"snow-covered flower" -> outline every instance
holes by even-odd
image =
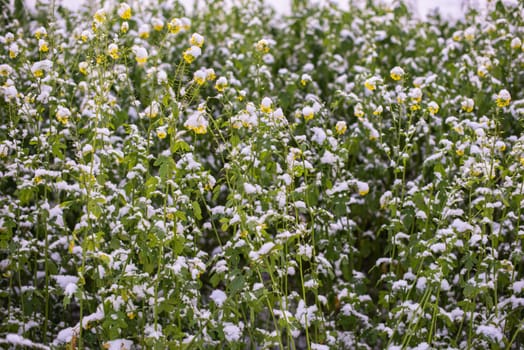
[[[401,67],[397,66],[390,70],[390,75],[393,80],[397,81],[402,79],[405,73],[403,69]]]
[[[196,46],[191,46],[190,48],[186,49],[183,53],[183,59],[189,64],[193,62],[196,58],[200,56],[202,51],[201,51],[200,47]]]
[[[262,100],[260,107],[261,111],[264,113],[271,113],[272,111],[272,107],[273,103],[271,99],[267,97],[264,97]]]
[[[304,106],[302,110],[302,114],[305,120],[307,121],[313,119],[314,115],[314,110],[313,108],[309,106]]]
[[[71,115],[71,113],[69,109],[65,107],[61,106],[58,106],[57,109],[56,114],[56,118],[58,121],[64,125],[67,124],[68,121]]]
[[[128,20],[131,18],[132,14],[131,7],[126,3],[121,3],[118,8],[117,13],[121,19]]]
[[[164,27],[164,22],[160,19],[156,17],[155,17],[151,19],[151,23],[155,31],[162,31]]]
[[[198,33],[193,33],[190,39],[190,44],[193,46],[202,47],[204,43],[205,40],[203,36]]]
[[[206,81],[206,75],[207,77],[206,70],[204,69],[200,69],[196,71],[195,71],[193,75],[193,81],[198,85],[203,85]]]
[[[198,111],[196,112],[191,114],[188,118],[184,124],[184,126],[188,129],[193,131],[197,134],[203,134],[207,133],[208,123],[207,118],[206,118],[204,113]]]
[[[148,57],[148,53],[146,49],[143,47],[133,47],[133,51],[135,55],[135,59],[139,65],[144,65],[147,61]]]
[[[224,77],[220,77],[216,82],[215,87],[217,91],[222,92],[227,88],[228,84],[228,82],[226,78]]]
[[[148,24],[144,23],[145,24],[141,24],[138,30],[138,36],[143,39],[145,39],[149,38],[150,32],[150,27]]]
[[[106,13],[104,9],[98,9],[100,10],[96,11],[93,17],[95,22],[99,23],[100,24],[105,22],[107,18]]]
[[[335,131],[336,129],[337,134],[341,135],[345,133],[347,129],[347,123],[344,121],[338,121],[335,126]]]
[[[108,55],[114,59],[118,59],[119,57],[119,49],[117,44],[113,43],[111,43],[108,47],[107,51]]]
[[[157,101],[153,101],[148,107],[146,107],[143,113],[144,116],[151,119],[156,118],[160,112],[160,105]]]
[[[364,116],[364,112],[363,107],[361,103],[357,103],[354,108],[354,114],[356,117],[361,118]]]
[[[517,49],[521,48],[522,44],[522,42],[520,38],[516,37],[514,38],[513,38],[510,44],[511,48],[513,49]]]
[[[34,76],[38,78],[43,76],[46,72],[50,71],[53,65],[52,61],[46,59],[46,60],[39,61],[34,63],[31,68],[31,72],[32,72]]]
[[[183,26],[183,24],[181,20],[177,18],[175,18],[168,22],[168,29],[170,33],[175,34],[176,34],[182,30]]]
[[[255,47],[256,51],[257,51],[264,54],[268,53],[270,50],[269,44],[268,40],[264,39],[260,39],[255,45]]]
[[[468,113],[473,111],[475,104],[473,99],[469,98],[465,98],[461,103],[461,109]]]
[[[439,105],[434,101],[432,101],[428,103],[428,110],[431,115],[435,115],[439,110]]]
[[[505,107],[509,105],[511,101],[511,96],[509,92],[505,88],[498,93],[498,94],[496,98],[496,103],[498,107]]]
[[[358,193],[362,196],[364,196],[368,194],[369,192],[369,186],[366,182],[358,181],[357,180],[356,186],[357,184]]]

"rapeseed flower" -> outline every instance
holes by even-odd
[[[393,80],[398,81],[402,79],[405,73],[403,69],[401,67],[397,66],[390,70],[390,76]]]
[[[338,135],[340,135],[344,134],[347,130],[347,123],[344,121],[338,121],[335,126],[335,129]]]
[[[205,40],[203,36],[197,33],[193,33],[190,39],[190,43],[192,46],[196,46],[200,48],[203,46]]]
[[[215,87],[217,91],[222,92],[227,88],[228,84],[228,82],[226,78],[224,77],[220,77],[216,82]]]
[[[188,64],[192,63],[195,59],[201,55],[201,51],[200,47],[196,46],[191,46],[190,48],[186,49],[183,53],[183,58]]]
[[[502,89],[498,94],[496,99],[496,103],[498,107],[505,107],[509,105],[511,101],[511,96],[509,92],[505,89]]]
[[[266,97],[265,96],[262,100],[260,107],[261,111],[264,113],[271,113],[272,111],[272,107],[273,103],[270,98]]]
[[[188,129],[193,131],[197,134],[203,134],[207,133],[208,123],[208,122],[203,112],[197,111],[189,116],[187,120],[184,124],[184,126]]]
[[[128,20],[131,18],[132,14],[131,7],[126,3],[121,3],[118,8],[117,12],[120,18],[125,19],[123,20]]]

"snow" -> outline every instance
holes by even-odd
[[[63,290],[66,290],[69,284],[75,284],[77,283],[79,279],[77,276],[65,275],[53,275],[52,277]]]
[[[476,334],[483,335],[490,339],[495,340],[500,344],[502,343],[503,335],[503,334],[499,329],[494,326],[490,325],[482,325],[477,328]]]
[[[320,160],[321,163],[324,164],[335,164],[337,161],[337,157],[332,153],[328,150],[326,150]]]
[[[455,229],[457,232],[462,233],[466,232],[467,231],[473,231],[474,229],[472,225],[459,219],[455,219],[451,225],[451,227]]]
[[[241,337],[241,329],[235,325],[230,323],[225,323],[224,330],[223,328],[225,338],[228,342],[232,342],[239,341]]]
[[[246,194],[252,194],[257,193],[257,188],[251,184],[247,183],[244,183],[244,190]]]
[[[47,346],[41,344],[35,343],[30,340],[23,337],[17,334],[7,334],[5,339],[0,339],[0,344],[9,344],[22,347],[25,347],[37,349],[43,349],[47,350],[51,349]]]
[[[515,281],[513,284],[513,289],[514,293],[518,294],[522,292],[524,289],[524,280],[519,280],[521,281]]]
[[[71,327],[69,327],[60,331],[54,341],[53,344],[57,345],[61,344],[65,344],[71,342],[72,338],[78,333],[76,330]]]
[[[215,290],[211,293],[210,297],[213,301],[218,307],[222,307],[227,298],[227,294],[220,290]]]
[[[146,337],[150,338],[159,339],[163,336],[161,324],[157,324],[156,326],[150,325],[146,326],[144,330]]]
[[[313,141],[321,145],[323,144],[327,136],[326,135],[325,131],[321,128],[317,127],[314,127],[310,130],[312,130],[314,134],[311,139]]]
[[[104,348],[110,350],[130,350],[133,344],[133,342],[129,340],[121,339],[117,339],[115,340],[109,341],[104,344]]]

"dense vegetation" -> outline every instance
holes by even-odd
[[[524,114],[524,4],[515,0],[491,1],[482,13],[470,10],[464,19],[451,24],[435,14],[424,20],[415,18],[404,3],[353,5],[346,11],[333,4],[319,6],[295,0],[292,15],[278,14],[262,1],[238,1],[233,7],[217,0],[187,13],[177,1],[106,2],[72,12],[60,6],[38,4],[35,11],[27,12],[18,0],[12,8],[5,4],[0,27],[0,304],[0,348],[105,349],[516,349],[523,346],[524,284],[523,244],[524,156],[523,118]]]

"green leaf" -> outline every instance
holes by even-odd
[[[202,218],[202,214],[200,206],[198,202],[199,201],[193,201],[192,204],[193,209],[193,213],[196,219],[201,220]]]

